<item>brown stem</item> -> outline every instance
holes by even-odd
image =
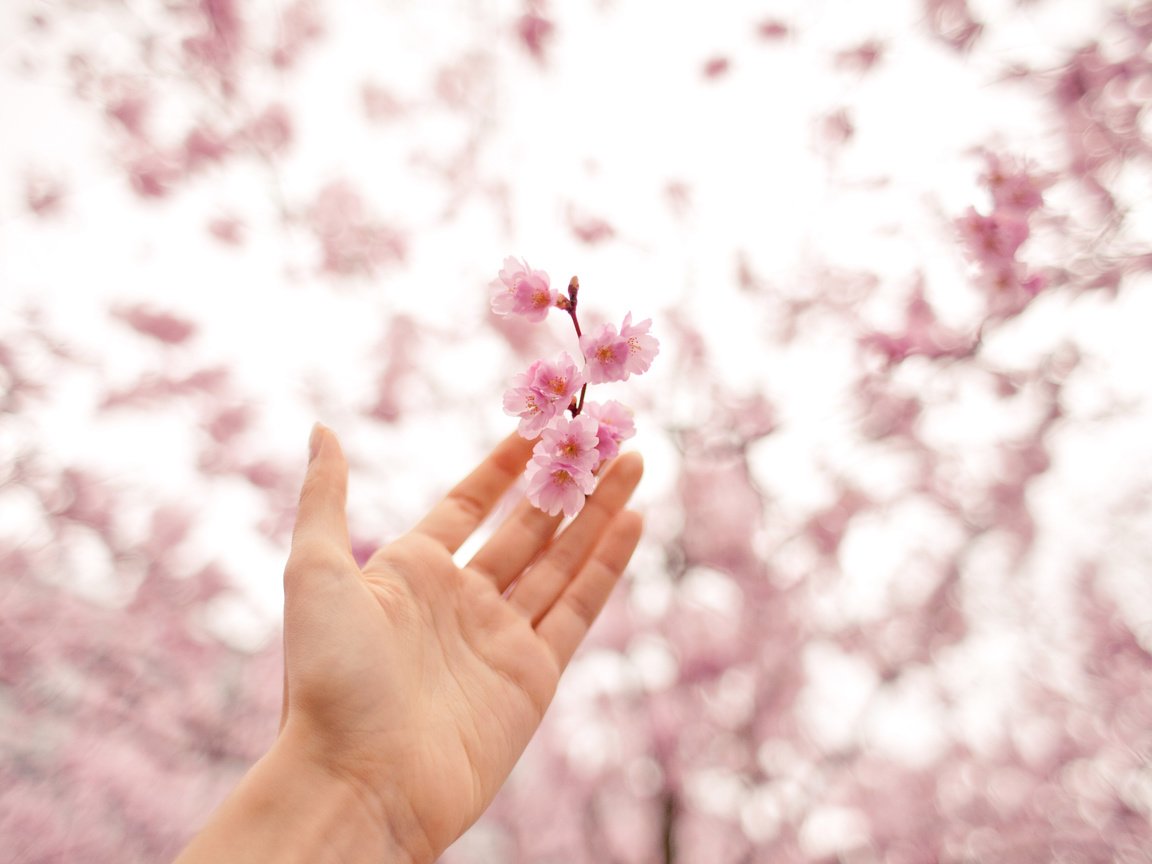
[[[587,382],[582,387],[580,392],[578,401],[576,403],[572,408],[572,416],[575,417],[579,415],[583,408],[587,387]]]
[[[578,278],[574,275],[570,280],[568,288],[568,303],[565,309],[568,313],[573,323],[578,340],[583,336],[577,315],[577,303],[579,288]],[[573,418],[579,415],[583,408],[587,387],[587,382],[581,388],[578,400],[574,400],[573,404],[569,407]],[[584,357],[586,364],[588,358]]]

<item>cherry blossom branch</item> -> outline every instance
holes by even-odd
[[[556,306],[567,312],[573,323],[577,339],[581,339],[583,335],[577,315],[577,309],[579,286],[578,276],[573,275],[568,286],[568,296],[559,295],[556,301]],[[587,390],[587,381],[581,387],[578,398],[574,398],[568,409],[571,413],[573,418],[577,416],[582,412]]]
[[[580,367],[567,352],[552,361],[538,360],[516,377],[503,399],[505,413],[520,418],[519,433],[526,438],[540,437],[528,468],[528,497],[533,505],[554,515],[562,510],[568,516],[575,516],[594,487],[596,473],[600,466],[619,452],[619,444],[635,433],[631,412],[618,402],[587,403],[588,413],[584,414],[588,384],[623,380],[646,371],[660,348],[657,340],[649,334],[650,319],[633,325],[629,311],[619,329],[608,323],[592,334],[584,334],[577,316],[579,279],[572,276],[566,297],[551,288],[549,276],[510,256],[492,284],[491,308],[497,315],[520,315],[536,323],[544,320],[552,307],[567,312],[574,325],[584,365]]]

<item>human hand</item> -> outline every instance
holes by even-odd
[[[580,515],[557,536],[559,522],[522,501],[465,567],[457,566],[452,556],[522,472],[533,443],[510,435],[408,534],[376,552],[362,569],[353,560],[345,514],[347,462],[333,433],[317,425],[285,575],[285,698],[278,749],[348,786],[370,813],[381,819],[414,860],[432,860],[470,826],[492,800],[541,721],[563,671],[629,561],[641,533],[640,515],[623,509],[643,473],[640,456],[626,453],[610,466]]]

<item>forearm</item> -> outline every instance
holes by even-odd
[[[434,857],[416,831],[405,830],[407,813],[387,811],[386,803],[360,793],[354,786],[299,757],[281,741],[252,768],[180,856],[175,864],[214,864],[223,860],[235,864],[290,864],[307,862],[314,864],[368,862],[372,864],[430,864]]]

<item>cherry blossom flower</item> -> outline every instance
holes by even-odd
[[[651,323],[650,318],[633,326],[630,311],[625,317],[619,332],[610,324],[604,325],[598,333],[581,337],[580,345],[587,362],[587,375],[590,383],[597,383],[627,380],[631,374],[641,374],[649,368],[659,349],[659,342],[648,333]]]
[[[26,177],[24,191],[27,209],[33,214],[40,217],[46,217],[60,212],[65,194],[65,186],[60,180],[41,173],[33,173]]]
[[[541,64],[545,63],[547,46],[555,34],[555,23],[545,13],[541,4],[529,3],[527,11],[518,19],[516,29],[522,44],[535,61]]]
[[[553,404],[542,397],[529,386],[514,386],[505,393],[503,400],[503,407],[506,414],[521,417],[518,429],[520,435],[526,438],[532,438],[540,433],[557,412]],[[513,382],[518,382],[527,373],[521,373]]]
[[[509,256],[505,260],[497,279],[492,282],[491,308],[498,315],[522,315],[530,321],[537,322],[545,320],[549,310],[557,301],[557,292],[551,288],[547,272],[531,269],[526,261]]]
[[[536,456],[529,464],[527,471],[527,498],[534,506],[550,515],[555,515],[563,511],[566,517],[575,516],[582,508],[587,495],[591,493],[595,484],[595,478],[590,468],[582,468],[565,461]]]
[[[1027,221],[1014,213],[999,211],[987,216],[981,214],[973,208],[969,208],[968,212],[958,220],[958,227],[969,252],[976,261],[988,267],[1000,266],[1014,257],[1019,247],[1030,236]]]
[[[1010,262],[1002,266],[985,268],[978,276],[975,283],[986,291],[992,301],[989,310],[989,315],[1012,315],[1020,311],[1038,294],[1047,286],[1047,277],[1042,273],[1031,273],[1018,263]]]
[[[792,28],[785,23],[774,19],[769,19],[761,22],[756,28],[758,36],[765,41],[769,41],[782,39],[786,37],[792,32]]]
[[[335,180],[324,186],[306,212],[306,220],[320,247],[320,271],[342,277],[373,273],[380,266],[402,262],[407,254],[407,240],[400,230],[378,219],[369,209],[360,192],[348,180]]]
[[[984,215],[971,207],[956,223],[968,255],[978,266],[975,283],[984,290],[989,299],[988,315],[995,318],[1010,317],[1020,313],[1049,282],[1046,274],[1034,272],[1017,258],[1018,249],[1031,235],[1031,218],[1044,206],[1043,191],[1053,182],[1052,178],[1031,169],[1021,160],[992,153],[985,153],[986,168],[980,179],[992,194],[993,206],[992,214]]]
[[[143,198],[162,198],[168,195],[177,182],[182,178],[182,170],[177,160],[159,152],[151,152],[133,160],[128,167],[130,183],[134,192]]]
[[[177,344],[187,341],[197,329],[194,323],[182,317],[149,308],[143,305],[121,306],[112,310],[113,317],[120,319],[138,332],[156,339],[162,343]]]
[[[228,156],[233,145],[217,131],[203,123],[192,128],[185,136],[182,151],[184,166],[189,171],[196,170],[210,164],[219,162]]]
[[[984,31],[984,24],[976,19],[969,8],[967,0],[925,0],[924,4],[929,28],[933,35],[959,52],[963,53],[969,51]]]
[[[243,132],[260,153],[266,156],[283,154],[292,143],[293,135],[292,119],[287,109],[281,104],[271,104],[262,111],[244,128]]]
[[[580,470],[593,471],[601,460],[598,449],[597,420],[585,414],[569,419],[558,415],[543,431],[540,440],[534,448],[534,457],[548,462],[558,462]]]
[[[614,400],[610,400],[603,403],[588,402],[585,406],[585,415],[597,421],[597,449],[601,462],[615,457],[619,452],[620,443],[634,436],[635,428],[632,413],[626,406]]]
[[[511,388],[506,392],[503,401],[505,413],[521,417],[519,431],[522,436],[532,438],[539,434],[557,414],[562,412],[570,405],[572,398],[583,385],[585,378],[570,355],[562,353],[555,361],[538,360],[531,365],[528,370],[514,377]]]
[[[986,158],[988,167],[980,179],[991,191],[996,210],[1027,214],[1043,205],[1043,191],[1050,182],[1048,178],[1029,172],[1026,167],[1013,160],[1003,158],[993,153],[989,153]]]
[[[218,241],[226,245],[237,246],[243,242],[245,224],[240,219],[230,216],[222,216],[211,219],[207,225],[208,233]]]

